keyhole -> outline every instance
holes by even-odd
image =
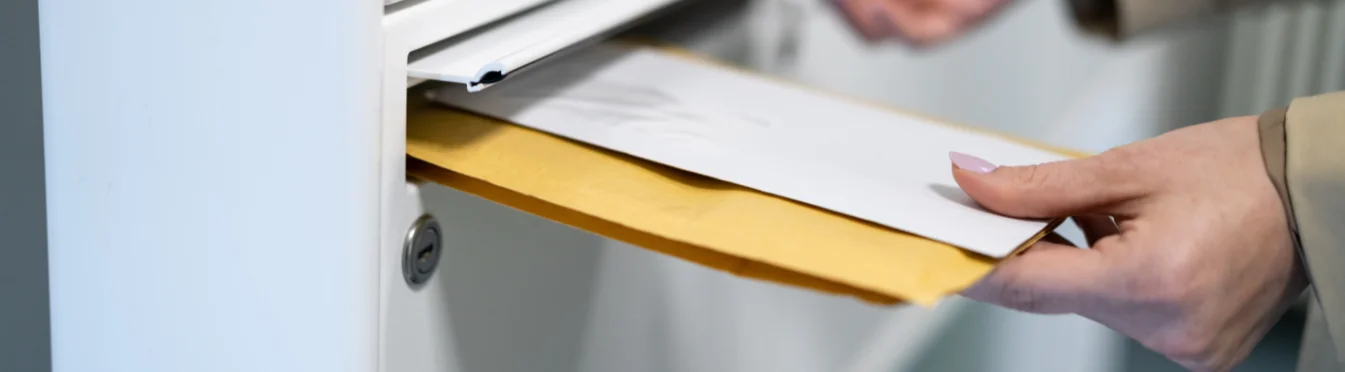
[[[419,219],[409,232],[404,248],[403,259],[403,274],[407,282],[414,287],[418,286],[427,282],[435,270],[440,259],[442,243],[438,224],[428,215]]]
[[[433,270],[433,266],[436,253],[435,251],[436,245],[431,241],[429,242],[424,242],[419,250],[418,249],[416,268],[419,273],[427,273]]]

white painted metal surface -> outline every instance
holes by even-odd
[[[446,328],[436,326],[448,320],[433,282],[415,294],[402,280],[400,270],[401,236],[420,212],[418,187],[406,183],[404,157],[405,64],[412,50],[544,2],[540,0],[424,0],[387,11],[368,1],[260,3],[188,3],[148,0],[140,3],[42,2],[43,45],[53,294],[54,360],[58,371],[448,371],[457,370]]]
[[[57,372],[303,371],[368,372],[377,369],[378,281],[379,158],[379,4],[367,0],[209,1],[141,0],[137,1],[41,0],[40,11],[54,367]]]
[[[430,283],[418,289],[408,287],[401,275],[402,240],[406,230],[424,211],[418,186],[407,183],[405,156],[406,89],[413,82],[407,79],[407,66],[411,52],[448,38],[456,36],[480,26],[541,4],[548,0],[495,0],[485,3],[475,0],[426,0],[413,3],[388,14],[382,20],[382,67],[379,86],[379,141],[380,181],[379,241],[377,245],[381,271],[379,278],[379,370],[385,372],[442,372],[466,370],[458,355],[450,314],[447,310],[450,294],[445,288],[443,273],[436,274]],[[454,250],[481,249],[481,244],[465,243],[456,236],[444,236],[444,241],[449,250],[441,259],[440,265],[455,259]],[[448,231],[452,231],[455,218],[440,222]],[[464,211],[449,208],[457,219],[463,218]]]
[[[385,50],[390,53],[401,54],[402,61],[398,64],[405,64],[405,55],[414,50],[500,19],[555,0],[405,0],[407,4],[401,4],[394,10],[387,13],[383,20],[384,27],[383,35],[391,44]],[[392,44],[396,44],[397,48],[391,48]]]
[[[407,73],[412,78],[431,79],[464,84],[468,91],[475,92],[486,88],[515,71],[570,47],[620,27],[678,1],[674,0],[565,0],[541,7],[503,23],[489,26],[463,40],[450,43],[443,50],[412,62]]]

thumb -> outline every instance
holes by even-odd
[[[1106,271],[1101,252],[1093,250],[1086,250],[1042,240],[1020,255],[1011,257],[998,264],[992,272],[963,292],[962,296],[978,301],[1026,312],[1045,314],[1075,313],[1085,310],[1085,306],[1104,290],[1103,281]]]
[[[1101,156],[1033,165],[999,167],[985,160],[967,154],[952,152],[949,157],[954,166],[954,178],[963,191],[984,207],[994,212],[1021,218],[1052,218],[1086,214],[1127,215],[1126,204],[1141,195],[1126,171],[1113,160]]]

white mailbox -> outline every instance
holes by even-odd
[[[44,0],[40,3],[47,161],[54,366],[57,371],[280,371],[425,372],[471,370],[456,357],[442,275],[434,275],[440,254],[457,243],[447,225],[477,217],[448,208],[431,214],[405,168],[406,89],[427,79],[450,81],[476,91],[543,62],[547,57],[599,40],[680,3],[674,0],[458,0],[134,1]]]

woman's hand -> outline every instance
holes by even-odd
[[[960,34],[979,23],[986,17],[1000,8],[1009,0],[832,0],[841,9],[855,28],[869,41],[897,38],[921,45],[942,42]]]
[[[1022,254],[1006,260],[989,275],[963,294],[969,298],[1030,312],[1080,314],[1127,335],[1191,370],[1226,371],[1241,362],[1308,284],[1293,244],[1281,199],[1266,172],[1259,145],[1256,117],[1240,117],[1189,127],[1088,158],[1026,167],[998,167],[966,155],[953,153],[954,175],[962,189],[986,208],[1002,214],[1028,218],[1073,217],[1088,236],[1092,249],[1080,249],[1048,242],[1039,243]]]

